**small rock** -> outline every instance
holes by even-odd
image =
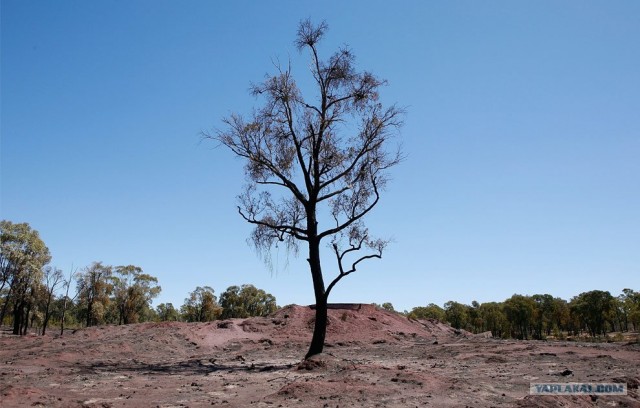
[[[225,320],[227,321],[221,321],[217,323],[217,327],[225,329],[233,327],[233,322],[231,321]]]
[[[267,338],[262,338],[258,341],[261,343],[265,343],[269,345],[273,345],[274,344],[272,340]]]

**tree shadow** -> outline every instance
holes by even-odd
[[[234,362],[217,363],[214,359],[209,360],[203,359],[191,359],[184,361],[160,363],[148,363],[134,359],[127,361],[101,361],[81,363],[77,363],[74,368],[80,369],[82,373],[126,372],[138,374],[193,375],[206,375],[218,372],[237,372],[256,373],[286,371],[291,369],[297,365],[291,363],[287,364],[271,364],[267,362],[248,362],[240,361],[236,363]]]

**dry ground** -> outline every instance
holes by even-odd
[[[235,319],[201,324],[159,323],[96,327],[58,335],[20,337],[7,335],[0,336],[0,406],[93,407],[192,407],[211,406],[234,407],[528,407],[640,407],[638,384],[640,377],[640,344],[518,341],[490,339],[458,332],[445,325],[430,321],[417,322],[367,305],[344,305],[330,312],[326,353],[301,364],[310,338],[314,312],[307,307],[287,306],[269,318]],[[541,397],[528,395],[530,382],[624,382],[628,384],[628,396]]]

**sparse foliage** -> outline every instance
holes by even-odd
[[[244,192],[240,194],[238,211],[241,217],[255,226],[251,238],[256,249],[267,256],[273,246],[282,243],[291,251],[297,253],[300,241],[306,245],[316,301],[316,316],[313,336],[307,358],[323,350],[327,321],[327,303],[330,292],[340,280],[356,271],[360,263],[368,259],[381,257],[388,241],[374,238],[364,224],[364,217],[379,203],[380,195],[388,180],[387,170],[400,162],[399,151],[389,152],[390,139],[401,123],[401,111],[394,106],[384,108],[379,99],[379,90],[386,83],[369,72],[357,72],[355,58],[350,48],[343,47],[326,60],[320,59],[318,47],[327,30],[326,22],[316,25],[307,20],[300,23],[295,44],[300,51],[307,50],[311,56],[310,71],[317,93],[310,98],[303,96],[294,79],[291,67],[278,67],[277,74],[267,76],[264,82],[252,86],[252,94],[262,98],[263,105],[247,118],[236,113],[223,120],[227,128],[210,136],[245,160],[245,172],[248,182]],[[323,241],[329,241],[329,247],[336,260],[336,273],[326,286],[321,264],[320,249]]]
[[[63,285],[65,289],[65,294],[63,298],[61,303],[60,324],[60,335],[64,334],[66,318],[67,318],[67,311],[69,306],[74,307],[74,302],[77,297],[79,293],[76,288],[76,290],[73,297],[69,298],[69,292],[73,278],[75,274],[75,270],[72,266],[69,274],[69,278],[64,280]]]
[[[44,284],[43,288],[45,289],[43,301],[44,305],[44,316],[42,330],[42,335],[45,335],[49,320],[51,316],[51,304],[54,299],[56,287],[64,282],[62,270],[52,267],[46,267],[44,270]]]

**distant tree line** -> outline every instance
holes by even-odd
[[[212,288],[208,286],[198,287],[188,295],[182,306],[177,309],[170,303],[163,303],[154,308],[150,304],[162,292],[157,278],[143,272],[142,268],[133,265],[109,266],[97,261],[78,271],[72,271],[66,277],[60,269],[48,265],[51,259],[49,251],[37,232],[26,223],[13,223],[3,219],[0,223],[0,325],[11,324],[13,334],[25,334],[31,329],[45,335],[48,326],[55,325],[63,332],[65,327],[86,327],[109,324],[125,324],[154,321],[170,321],[203,322],[223,318],[265,316],[277,310],[276,297],[251,285],[231,286],[217,299]]]
[[[597,290],[581,293],[569,301],[546,294],[538,294],[530,296],[515,294],[502,302],[489,302],[481,304],[475,301],[468,305],[452,301],[447,302],[441,307],[432,303],[426,306],[416,307],[406,314],[409,318],[420,319],[430,318],[449,323],[453,328],[462,329],[475,333],[490,331],[494,337],[525,339],[565,338],[565,336],[587,336],[594,337],[605,336],[611,332],[639,331],[640,327],[640,293],[630,289],[623,289],[622,293],[616,297],[609,292]],[[393,306],[386,302],[382,307],[393,310]]]
[[[48,265],[51,259],[49,251],[37,232],[26,223],[13,223],[2,219],[0,223],[0,325],[10,325],[14,334],[26,334],[30,328],[44,334],[48,327],[55,325],[63,332],[65,327],[86,327],[109,324],[125,324],[154,321],[204,322],[219,319],[267,316],[277,309],[275,296],[251,285],[231,286],[218,297],[210,286],[197,286],[185,299],[183,305],[177,308],[171,303],[162,303],[154,308],[150,306],[161,290],[157,278],[143,272],[142,268],[133,265],[109,266],[97,261],[78,271],[71,271],[67,277],[57,268]],[[597,290],[581,293],[568,301],[547,294],[528,296],[515,294],[502,302],[472,303],[468,305],[453,301],[447,302],[441,307],[432,303],[403,312],[407,317],[415,319],[435,319],[474,333],[490,331],[494,337],[526,339],[564,338],[568,336],[605,336],[611,332],[640,331],[640,292],[624,288],[620,295],[614,297],[610,292]],[[380,307],[395,312],[391,303],[383,303]]]

